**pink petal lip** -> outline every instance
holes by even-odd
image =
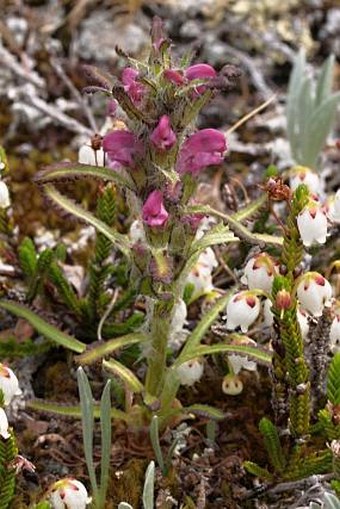
[[[157,190],[151,192],[148,197],[142,208],[142,216],[143,220],[148,226],[153,227],[161,227],[167,222],[169,215],[164,206],[163,201],[163,195],[161,191]]]
[[[183,144],[179,154],[176,169],[180,174],[189,173],[196,175],[204,168],[208,166],[220,164],[223,161],[224,153],[227,147],[225,137],[222,133],[214,129],[207,128],[197,132],[190,136]]]

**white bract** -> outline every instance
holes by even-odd
[[[212,273],[214,269],[218,266],[218,262],[215,255],[213,250],[211,248],[207,248],[206,250],[201,253],[195,266],[189,274],[186,281],[187,284],[191,283],[194,287],[193,298],[197,298],[202,295],[209,292],[214,288],[212,280]]]
[[[309,247],[315,242],[322,244],[326,243],[328,222],[327,221],[327,215],[318,202],[312,201],[297,215],[297,226],[304,246]]]
[[[102,148],[97,149],[99,150],[94,150],[91,146],[90,141],[79,148],[78,155],[78,162],[82,164],[90,165],[95,166],[100,166],[100,167],[104,166],[104,152]]]
[[[203,374],[204,368],[202,361],[199,359],[193,359],[180,365],[177,369],[177,374],[179,378],[181,385],[191,386],[198,381],[199,381]]]
[[[244,274],[241,279],[242,283],[247,285],[250,290],[255,289],[260,289],[268,293],[272,292],[271,291],[273,280],[276,273],[275,266],[273,259],[266,253],[260,253],[249,259],[244,269]]]
[[[340,351],[340,315],[337,315],[333,320],[330,329],[330,335],[329,333],[330,343],[331,349],[334,354]]]
[[[290,175],[289,184],[292,190],[295,191],[299,185],[304,184],[307,186],[311,193],[320,194],[320,191],[322,191],[322,184],[320,179],[318,175],[308,168],[301,166],[297,166],[291,170]]]
[[[0,437],[4,438],[2,439],[7,439],[10,437],[10,433],[8,431],[9,425],[7,417],[5,412],[2,407],[1,409],[0,407]]]
[[[260,310],[260,302],[257,296],[250,291],[242,291],[233,296],[229,301],[226,310],[227,322],[226,324],[227,330],[234,330],[239,327],[241,328],[242,332],[247,332],[249,327],[258,317]]]
[[[81,482],[74,479],[66,478],[56,482],[52,487],[49,499],[53,509],[85,509],[87,505],[91,502],[91,498],[88,497],[87,491],[85,487]]]
[[[297,295],[302,308],[314,316],[321,316],[325,305],[327,305],[332,297],[332,288],[329,282],[320,274],[316,272],[308,272],[302,276],[297,288]]]
[[[17,377],[11,369],[0,363],[0,389],[2,390],[4,397],[4,404],[7,405],[10,403],[14,396],[20,395],[21,391],[19,387],[19,383]]]
[[[5,208],[9,207],[11,203],[10,200],[9,191],[7,186],[4,182],[0,180],[0,208]]]

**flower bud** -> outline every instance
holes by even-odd
[[[91,502],[85,487],[80,481],[69,478],[65,478],[54,483],[51,488],[51,492],[49,497],[49,501],[51,504],[53,509],[85,509],[87,505]]]
[[[3,408],[0,407],[0,437],[1,437],[6,440],[7,439],[10,437],[10,433],[8,431],[9,425],[7,417],[5,412]]]
[[[258,317],[260,310],[260,301],[256,295],[249,291],[242,291],[233,296],[230,300],[226,308],[227,318],[227,325],[226,323],[227,330],[234,330],[239,327],[241,327],[242,332],[247,332],[249,327]]]
[[[260,289],[268,293],[272,292],[271,291],[272,285],[274,277],[277,272],[274,262],[271,256],[266,253],[260,253],[249,259],[246,265],[244,270],[244,274],[241,279],[242,283],[247,285],[250,290],[255,289]]]
[[[171,149],[177,141],[176,136],[174,132],[171,127],[170,119],[167,115],[163,115],[160,119],[158,124],[151,134],[150,139],[153,144],[158,150],[165,151]]]
[[[145,94],[145,88],[143,84],[138,81],[139,73],[136,69],[130,68],[128,67],[123,70],[121,77],[121,80],[123,84],[125,91],[131,100],[135,105],[139,105],[143,98]]]
[[[292,301],[290,293],[287,290],[283,289],[279,291],[278,292],[275,299],[275,304],[278,310],[284,311],[288,309],[291,305]]]
[[[325,211],[323,210],[318,202],[311,200],[307,206],[297,215],[297,226],[304,246],[309,247],[315,241],[320,244],[324,244],[326,242],[327,234],[327,217]]]
[[[160,227],[164,226],[168,219],[169,215],[164,206],[163,201],[163,195],[161,191],[157,190],[151,192],[148,197],[142,208],[142,216],[143,220],[148,226],[153,227]]]
[[[6,183],[1,180],[0,181],[0,209],[6,208],[10,206],[11,202],[10,201],[9,191],[7,186]]]
[[[235,375],[229,374],[224,377],[222,384],[222,390],[224,394],[235,396],[235,395],[239,395],[243,390],[243,384],[241,380],[238,375]]]
[[[176,169],[181,174],[191,173],[194,177],[204,168],[208,166],[220,164],[223,160],[224,154],[227,148],[226,141],[224,134],[214,129],[203,129],[190,136],[183,144],[179,154]]]
[[[302,308],[304,309],[314,316],[321,316],[325,305],[329,302],[332,297],[332,288],[329,282],[320,274],[316,272],[309,272],[303,275],[297,287],[297,295]]]
[[[177,369],[177,374],[179,377],[181,385],[191,386],[195,384],[202,377],[204,370],[203,362],[199,359],[193,359],[180,365]]]
[[[4,365],[0,363],[0,388],[3,393],[4,397],[4,404],[7,405],[10,403],[14,396],[20,395],[22,391],[20,389],[18,380],[16,376],[12,370]]]

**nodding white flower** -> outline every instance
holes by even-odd
[[[140,242],[145,242],[146,239],[143,224],[140,220],[134,220],[130,227],[129,234],[131,241],[135,243]]]
[[[187,307],[183,299],[179,299],[176,303],[174,307],[174,311],[170,326],[170,331],[168,344],[173,350],[177,351],[185,341],[188,331],[183,329],[186,323],[187,311]]]
[[[256,371],[257,367],[257,363],[254,361],[249,360],[247,356],[245,356],[234,354],[232,354],[228,356],[228,362],[230,365],[234,374],[237,375],[243,369],[250,371]]]
[[[258,317],[260,310],[260,301],[254,293],[250,291],[241,291],[232,297],[229,301],[226,310],[227,322],[226,324],[227,330],[235,330],[237,327],[241,327],[242,332],[247,332],[249,327]]]
[[[188,276],[186,282],[194,285],[194,298],[197,298],[202,295],[209,292],[214,288],[212,280],[212,273],[214,268],[218,266],[218,262],[215,255],[213,250],[211,248],[207,248],[206,250],[201,253],[195,266],[191,271]]]
[[[292,190],[295,191],[298,186],[304,183],[312,193],[319,194],[322,189],[322,184],[320,179],[318,175],[310,169],[306,167],[302,166],[296,166],[290,171],[290,175],[289,184]]]
[[[329,334],[330,342],[331,349],[334,354],[340,351],[340,314],[337,314],[334,318],[331,325]]]
[[[317,201],[311,200],[297,216],[297,226],[304,246],[309,247],[314,242],[321,244],[326,243],[328,225],[326,212]]]
[[[271,256],[266,253],[260,253],[249,259],[244,269],[244,274],[241,279],[242,283],[247,285],[250,290],[255,289],[260,289],[268,293],[272,292],[271,291],[273,280],[276,273],[276,270],[274,262]]]
[[[204,370],[203,362],[199,358],[193,359],[182,364],[177,368],[177,374],[179,377],[181,385],[191,386],[195,384],[202,377]]]
[[[86,488],[80,481],[70,478],[66,478],[58,481],[53,484],[50,491],[49,501],[51,504],[53,509],[85,509],[87,505],[91,502],[91,498],[89,498]]]
[[[272,306],[272,302],[269,298],[265,299],[263,306],[263,319],[264,317],[263,323],[265,326],[270,327],[273,325],[274,320],[274,316],[271,310]]]
[[[4,397],[4,404],[7,405],[10,403],[14,396],[20,395],[21,391],[19,387],[19,383],[17,377],[11,369],[0,363],[0,389],[3,393]]]
[[[6,183],[0,180],[0,208],[5,208],[9,207],[11,203],[10,200],[9,191],[7,186]]]
[[[222,384],[222,390],[224,394],[235,396],[235,395],[239,395],[243,390],[243,384],[241,380],[238,375],[235,375],[229,374],[224,377]]]
[[[98,150],[94,150],[91,145],[90,141],[81,146],[78,152],[78,163],[85,164],[95,166],[100,166],[100,167],[104,166],[104,152],[102,146]]]
[[[304,341],[307,337],[309,332],[309,327],[308,316],[306,312],[298,306],[297,311],[297,320],[299,324],[302,338]]]
[[[302,276],[297,288],[297,295],[302,308],[314,316],[321,316],[325,305],[327,305],[332,297],[332,288],[329,282],[320,274],[316,272],[308,272]]]
[[[1,437],[6,440],[7,439],[10,437],[10,433],[8,431],[9,425],[7,417],[5,412],[3,408],[0,407],[0,437]]]

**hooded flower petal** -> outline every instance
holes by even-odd
[[[129,67],[124,69],[121,76],[121,80],[124,86],[124,89],[133,103],[136,105],[140,104],[140,103],[143,98],[145,94],[145,88],[143,84],[138,81],[139,72],[135,69]]]
[[[216,77],[217,74],[214,68],[207,64],[202,63],[196,64],[191,66],[186,69],[185,74],[186,79],[190,81],[198,79],[202,80],[204,79],[208,80]],[[206,86],[200,85],[195,88],[195,95],[200,95],[206,90]]]
[[[81,482],[74,479],[66,478],[54,483],[51,489],[51,493],[49,499],[53,509],[85,509],[87,505],[91,502],[85,487]]]
[[[151,141],[156,148],[162,151],[168,150],[173,147],[177,140],[175,132],[172,130],[171,125],[170,119],[167,115],[163,115],[159,121],[158,125],[152,132],[150,137]]]
[[[161,227],[165,224],[168,219],[169,215],[164,206],[163,201],[163,195],[161,191],[157,190],[151,192],[143,206],[142,211],[142,216],[143,220],[148,226],[153,227]]]
[[[227,330],[234,330],[239,327],[241,327],[242,332],[247,332],[249,327],[258,317],[260,310],[260,302],[257,296],[251,292],[247,291],[242,291],[233,296],[230,300],[226,308],[227,318],[227,325],[226,323]]]
[[[11,369],[0,363],[0,388],[3,393],[4,397],[4,404],[9,405],[14,396],[18,395],[22,392],[19,387],[19,383],[17,377]]]
[[[142,155],[142,145],[140,141],[136,139],[135,135],[131,132],[123,130],[118,130],[108,133],[103,140],[103,150],[107,153],[110,167],[116,167],[117,163],[122,166],[126,166],[131,167],[135,165],[134,157]]]
[[[290,171],[290,175],[289,184],[292,190],[295,191],[299,185],[304,184],[307,186],[311,193],[319,194],[322,188],[320,179],[318,175],[314,172],[308,168],[303,166],[296,166]]]
[[[297,218],[297,226],[304,246],[309,247],[314,242],[321,244],[326,243],[327,233],[327,217],[325,211],[323,210],[318,202],[312,201],[300,212]]]
[[[301,279],[297,289],[297,295],[302,308],[304,309],[314,316],[321,316],[325,305],[329,302],[332,297],[332,288],[329,282],[320,274],[316,272],[307,272]]]
[[[9,191],[7,186],[6,183],[1,180],[0,181],[0,209],[9,207],[11,203],[10,200]]]
[[[177,373],[179,377],[181,385],[191,386],[198,381],[199,381],[202,376],[204,371],[204,367],[202,361],[199,359],[193,359],[180,365],[177,369]]]
[[[272,285],[274,277],[277,271],[273,260],[271,256],[266,253],[260,253],[249,259],[245,267],[243,277],[241,278],[241,282],[247,285],[250,290],[255,289],[260,289],[268,293],[272,292],[271,291]]]
[[[177,171],[181,174],[190,173],[195,176],[204,168],[211,165],[218,165],[223,161],[224,153],[227,149],[225,136],[220,132],[214,129],[204,129],[190,136],[183,144],[178,157],[177,166]]]
[[[6,440],[7,439],[10,437],[10,433],[8,431],[9,425],[7,417],[5,412],[3,408],[0,407],[0,437],[1,437]]]

